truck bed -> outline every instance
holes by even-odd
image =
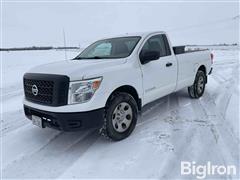
[[[185,47],[183,52],[179,52],[179,49],[178,51],[175,55],[178,61],[178,77],[177,90],[188,86],[192,84],[193,84],[195,77],[196,71],[199,66],[200,65],[204,65],[206,69],[205,68],[206,72],[207,75],[210,71],[211,65],[210,55],[210,51],[208,50],[185,50]],[[188,71],[191,69],[193,71]]]

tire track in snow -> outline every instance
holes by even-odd
[[[134,132],[130,137],[123,141],[118,143],[125,143],[129,142],[130,143],[134,141],[137,149],[138,145],[142,145],[144,144],[148,146],[150,150],[154,149],[155,152],[173,152],[174,148],[169,140],[171,135],[171,131],[174,131],[175,128],[172,127],[172,125],[164,121],[164,119],[167,119],[169,115],[174,116],[178,113],[172,111],[178,107],[177,95],[174,93],[169,96],[160,99],[150,105],[146,107],[146,111],[143,110],[142,117],[144,119],[146,119],[146,121],[143,120],[137,127]],[[126,159],[119,163],[114,163],[117,167],[112,168],[114,174],[118,177],[126,178],[129,172],[130,168],[134,168],[141,169],[143,164],[147,164],[146,159],[150,160],[148,153],[142,154],[140,146],[138,151],[134,151],[134,156],[130,156],[130,159]],[[165,130],[169,133],[165,133],[164,130],[159,130],[155,128],[147,128],[153,124],[163,126],[169,126],[171,130]],[[69,174],[71,174],[71,170],[62,177],[68,177]],[[134,148],[129,150],[130,152],[126,155],[129,156],[132,152]],[[107,149],[107,152],[104,152],[105,154],[110,153]],[[92,164],[91,168],[97,167]],[[80,175],[76,178],[85,177]],[[76,164],[73,169],[78,166]],[[100,177],[108,177],[107,175]],[[83,174],[89,174],[87,172]],[[95,177],[94,175],[90,177]],[[93,172],[90,173],[94,174]],[[154,117],[157,116],[157,118]]]
[[[198,104],[196,104],[197,100],[190,99],[189,97],[184,96],[182,91],[177,92],[177,97],[180,105],[182,102],[184,105],[179,107],[176,117],[182,124],[173,123],[179,131],[172,134],[172,142],[174,147],[174,153],[167,156],[161,164],[159,173],[158,178],[163,179],[182,179],[183,177],[180,173],[180,161],[198,161],[199,154],[197,150],[199,142],[201,131],[205,129],[208,125],[206,111],[204,110],[199,110]],[[207,144],[201,144],[204,148],[209,149]],[[201,117],[199,121],[198,119],[199,115]],[[186,116],[183,112],[187,112]],[[172,171],[173,173],[168,174]],[[188,116],[192,114],[192,116]]]
[[[225,75],[221,73],[222,69],[219,70],[214,74],[212,76],[219,84],[217,88],[215,88],[221,90],[217,92],[217,98],[219,99],[218,103],[217,103],[219,107],[218,106],[219,111],[222,115],[225,120],[226,113],[230,100],[231,99],[234,88],[233,88],[236,82],[234,81],[233,77],[237,77],[238,79],[238,73],[239,63],[235,62],[236,65],[234,66],[227,67],[229,69],[231,70],[231,77],[227,79],[223,76]],[[224,67],[225,70],[226,68],[226,67]],[[210,95],[209,98],[211,98]]]
[[[166,158],[165,156],[161,158],[161,165],[157,171],[153,174],[147,176],[148,178],[157,177],[161,177],[160,173],[166,172],[170,172],[168,168],[170,168],[172,172],[173,165],[177,169],[179,166],[172,162],[176,159],[175,143],[177,142],[180,147],[180,152],[178,152],[178,156],[185,153],[185,147],[186,143],[182,143],[187,139],[187,143],[190,143],[193,137],[195,130],[189,129],[185,132],[184,136],[178,136],[176,132],[183,130],[181,126],[184,122],[179,115],[179,109],[188,107],[189,103],[185,101],[185,94],[174,93],[166,97],[168,101],[162,104],[163,107],[159,106],[160,109],[153,109],[160,111],[156,120],[154,117],[154,121],[149,121],[149,120],[144,123],[144,127],[142,126],[140,127],[145,129],[140,134],[147,136],[141,139],[142,143],[151,141],[149,148],[151,149],[155,147],[157,151],[158,151],[166,155]],[[136,169],[142,169],[142,164],[146,164],[146,159],[151,158],[146,154],[138,155],[137,151],[135,157],[134,162],[131,162],[131,166],[137,166]],[[155,131],[156,128],[151,129],[147,128],[147,127],[158,123],[164,125],[168,125],[166,126],[170,127],[164,130]],[[184,99],[181,107],[179,104],[179,96]],[[175,136],[178,140],[173,140],[171,136]],[[126,169],[122,169],[123,172],[126,172]],[[167,135],[164,131],[168,132]],[[169,157],[174,156],[172,159]],[[160,168],[159,174],[157,173]],[[155,113],[153,117],[157,115]],[[127,165],[125,168],[129,168]],[[152,117],[147,116],[151,119]],[[185,137],[190,137],[189,139]],[[124,175],[120,177],[125,177]],[[148,134],[150,134],[149,138]],[[139,173],[137,176],[138,177]]]
[[[12,163],[3,169],[3,177],[6,178],[19,178],[17,177],[26,178],[56,178],[59,176],[76,161],[86,152],[88,148],[94,144],[98,138],[98,133],[95,131],[86,131],[88,132],[70,133],[62,133],[58,134],[53,138],[46,144],[36,151],[30,155],[24,157]],[[12,173],[14,170],[14,174]]]
[[[221,152],[222,156],[221,157],[225,165],[236,165],[237,168],[239,168],[239,153],[240,152],[236,151],[236,147],[239,147],[239,142],[237,138],[234,135],[229,128],[229,126],[222,115],[216,109],[214,105],[215,104],[208,101],[207,102],[209,103],[206,103],[206,97],[204,97],[201,102],[201,108],[204,108],[210,116],[209,120],[211,123],[211,130],[214,137],[218,136],[216,144],[219,152]],[[212,114],[216,115],[214,116],[210,115]],[[202,104],[204,101],[204,105]]]
[[[219,152],[218,139],[216,142],[216,137],[213,131],[218,135],[219,133],[216,128],[214,124],[213,125],[210,118],[215,117],[215,113],[210,113],[204,108],[205,102],[202,106],[202,97],[201,100],[191,100],[191,105],[187,107],[189,108],[191,107],[196,117],[191,120],[188,119],[184,124],[186,125],[188,124],[187,128],[182,129],[184,134],[177,136],[179,139],[173,140],[175,148],[175,154],[170,154],[167,159],[164,160],[161,165],[159,174],[160,178],[167,179],[171,179],[175,178],[176,179],[183,178],[185,177],[180,175],[180,161],[190,161],[188,162],[194,161],[201,164],[210,161],[214,162],[213,156],[210,155],[214,152],[217,154]],[[225,155],[227,155],[225,151],[225,154],[221,156],[217,163],[221,164],[226,164]],[[170,172],[170,171],[175,173],[169,175],[169,173],[164,174],[161,172]],[[188,178],[195,178],[192,176],[188,176]],[[213,178],[219,178],[217,175]],[[208,136],[212,134],[212,138]],[[200,116],[201,121],[198,120]],[[200,139],[204,140],[202,142],[198,142],[202,140]],[[191,109],[188,110],[191,111]]]
[[[199,107],[206,112],[209,118],[210,125],[210,129],[214,138],[216,139],[216,145],[221,155],[222,162],[226,165],[230,165],[233,164],[239,167],[239,154],[237,150],[236,152],[236,147],[240,146],[239,145],[238,137],[234,137],[234,134],[225,119],[230,100],[231,99],[235,84],[233,77],[238,77],[238,69],[239,65],[235,66],[227,67],[232,73],[229,78],[224,78],[224,73],[223,68],[217,69],[217,72],[213,74],[213,78],[217,81],[219,85],[216,89],[221,90],[214,94],[216,94],[215,98],[206,91],[205,94],[201,99]],[[224,70],[226,70],[226,67],[224,67]],[[231,177],[225,177],[228,178],[233,178]]]
[[[231,70],[231,75],[229,78],[225,78],[223,68],[226,70],[226,67],[219,68],[213,77],[219,84],[216,89],[221,90],[217,92],[217,96],[214,98],[212,97],[214,96],[205,91],[205,95],[201,99],[200,104],[200,108],[205,110],[209,118],[211,125],[211,131],[213,135],[216,140],[216,144],[219,151],[222,155],[221,158],[225,165],[229,165],[233,164],[239,167],[239,153],[236,149],[236,147],[239,147],[239,142],[238,138],[234,136],[234,134],[226,121],[226,112],[228,108],[229,104],[234,88],[236,82],[234,81],[233,77],[238,77],[238,73],[239,63],[235,63],[238,65],[227,67],[227,68]],[[233,177],[228,177],[231,178]]]
[[[219,138],[221,138],[220,141],[222,141],[222,137],[219,135],[219,131],[211,121],[211,118],[217,117],[217,113],[216,112],[212,113],[211,111],[210,115],[208,109],[204,108],[200,101],[194,101],[194,99],[192,103],[191,101],[191,104],[196,115],[198,117],[200,116],[203,121],[201,122],[205,123],[203,122],[207,123],[205,127],[210,128],[211,133],[212,133],[214,138],[217,144]],[[223,106],[225,110],[224,113],[224,118],[226,113],[226,109],[228,106],[229,101],[231,97],[231,94],[232,93],[227,93],[230,94],[230,96],[226,96],[226,92],[230,92],[225,89],[224,92],[225,99],[226,101],[221,105]],[[232,152],[228,151],[222,152],[222,162],[227,165],[230,165],[225,162],[234,162],[232,157],[230,160],[226,161],[224,157],[227,156],[232,153]],[[215,76],[214,80],[215,79],[220,83],[224,83],[228,82],[228,84],[230,84],[232,79],[226,79],[222,77],[224,76]],[[206,100],[204,97],[202,98],[201,99],[202,102],[203,98],[204,98],[204,104],[206,103],[209,103],[209,99]],[[235,158],[239,159],[238,154],[235,150]],[[178,154],[177,158],[184,156],[184,153],[180,154]],[[200,149],[209,149],[206,145],[205,147],[201,147]],[[168,171],[166,167],[164,169],[160,171],[163,172]],[[163,178],[169,177],[167,176],[169,175],[164,175],[160,177]],[[209,107],[215,107],[215,103],[214,103]],[[199,137],[196,136],[195,140],[199,140]],[[195,133],[191,139],[192,141],[194,138]],[[178,176],[176,177],[180,178],[183,176]],[[231,146],[230,151],[232,147],[233,149],[235,148],[232,146]],[[170,170],[174,171],[174,168],[172,167],[173,169]],[[189,151],[185,149],[187,153]],[[220,148],[217,146],[218,149],[222,149]],[[199,157],[198,162],[200,158],[201,160],[201,157]],[[179,169],[180,164],[177,168]],[[235,143],[235,147],[237,146]]]
[[[4,112],[2,115],[3,119],[2,120],[2,124],[1,128],[2,134],[0,135],[4,136],[6,135],[6,134],[19,129],[19,128],[23,128],[25,126],[29,124],[29,122],[24,115],[23,109],[18,109],[20,110],[16,110],[8,112]]]
[[[23,90],[21,89],[19,90],[13,91],[6,93],[2,95],[1,96],[3,103],[6,101],[8,101],[10,99],[15,98],[21,96],[23,97]]]
[[[26,125],[13,131],[8,133],[2,137],[3,155],[4,153],[3,162],[3,169],[19,160],[20,160],[33,154],[36,152],[51,141],[51,139],[55,137],[59,132],[50,129],[44,132],[43,131],[43,130],[36,127],[33,127],[31,123]],[[21,133],[21,136],[17,135]],[[34,136],[34,142],[32,139]]]

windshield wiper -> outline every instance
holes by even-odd
[[[103,59],[103,57],[97,56],[93,56],[95,57],[91,57],[88,59]]]
[[[96,56],[92,56],[94,57],[77,57],[72,60],[86,59],[104,59],[104,57]]]

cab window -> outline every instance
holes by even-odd
[[[171,55],[171,52],[165,35],[157,35],[150,37],[145,43],[143,47],[142,48],[141,53],[143,53],[147,51],[156,51],[160,53],[160,57],[162,57],[166,56]]]

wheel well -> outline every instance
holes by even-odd
[[[131,86],[127,85],[123,85],[125,86],[122,86],[114,90],[108,98],[107,102],[109,100],[114,93],[119,92],[124,92],[130,94],[135,100],[137,104],[139,110],[141,110],[142,104],[141,99],[140,99],[138,94],[135,88]]]

